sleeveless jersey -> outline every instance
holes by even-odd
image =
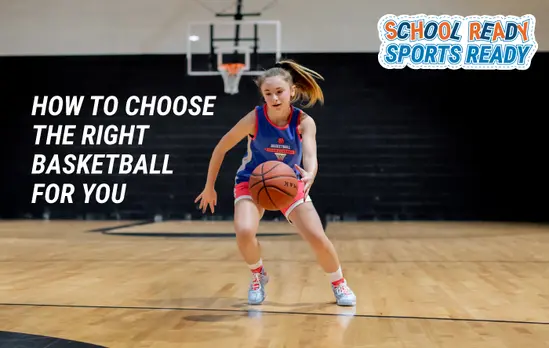
[[[301,166],[302,154],[302,145],[301,136],[298,132],[297,128],[300,124],[301,110],[292,106],[291,109],[291,116],[288,123],[284,126],[280,127],[274,124],[267,116],[267,105],[255,107],[256,115],[256,121],[255,134],[248,136],[247,152],[243,158],[242,163],[236,172],[235,184],[248,181],[251,173],[259,164],[273,160],[283,162],[291,167],[294,171],[299,179],[301,173],[293,166],[296,164]]]

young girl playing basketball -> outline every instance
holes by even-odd
[[[205,188],[195,201],[200,201],[200,208],[204,213],[209,206],[213,214],[217,199],[217,194],[214,187],[217,176],[226,153],[247,136],[248,142],[248,150],[236,174],[234,194],[235,198],[235,207],[234,222],[238,247],[252,274],[252,280],[248,293],[248,304],[261,304],[266,297],[265,286],[269,279],[264,267],[260,253],[260,247],[256,235],[264,210],[252,201],[248,187],[249,176],[258,165],[268,160],[281,160],[293,168],[299,179],[299,193],[293,203],[281,210],[290,223],[296,227],[303,238],[310,244],[316,255],[319,264],[328,275],[337,304],[343,306],[355,306],[356,298],[343,276],[338,257],[333,245],[325,234],[321,221],[308,194],[317,173],[316,125],[312,117],[292,105],[295,101],[302,100],[308,102],[304,107],[311,107],[318,101],[323,102],[323,92],[314,78],[323,78],[319,74],[288,59],[279,63],[259,77],[257,84],[265,100],[265,104],[257,107],[241,119],[229,132],[225,134],[214,149],[210,162]],[[285,144],[283,153],[277,153],[277,145]]]

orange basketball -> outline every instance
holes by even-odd
[[[249,180],[249,188],[253,201],[265,209],[273,211],[282,209],[290,205],[294,200],[298,192],[298,180],[296,175],[292,168],[283,162],[275,161],[267,161],[257,166],[252,173]]]

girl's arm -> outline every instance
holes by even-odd
[[[302,180],[304,183],[304,199],[306,199],[309,191],[313,183],[318,171],[317,149],[316,136],[316,124],[311,116],[306,115],[299,125],[302,139],[303,155],[303,168],[296,164],[297,169],[302,173]]]
[[[316,135],[316,124],[313,118],[307,115],[301,122],[301,131],[303,150],[303,169],[314,177],[316,177],[318,170],[317,150]]]
[[[206,188],[213,189],[222,163],[226,153],[239,143],[243,138],[250,134],[253,134],[255,129],[255,110],[252,110],[227,132],[220,140],[213,151],[209,164],[206,184]]]

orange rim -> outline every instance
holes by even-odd
[[[226,71],[231,75],[236,75],[239,71],[245,67],[245,64],[241,63],[226,63],[220,65],[220,69],[222,69]]]

